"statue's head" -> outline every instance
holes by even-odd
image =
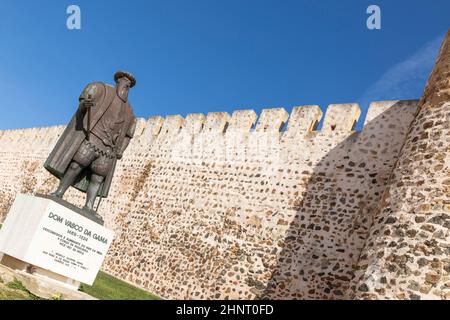
[[[124,71],[119,71],[114,75],[114,79],[116,83],[116,91],[118,95],[123,101],[127,101],[129,89],[135,86],[136,82],[136,80],[132,74],[128,72]]]

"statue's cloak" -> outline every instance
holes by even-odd
[[[83,113],[79,108],[67,126],[44,164],[44,168],[59,179],[63,177],[75,154],[82,143],[86,139],[88,130],[87,121],[87,112]],[[114,99],[120,99],[117,95],[115,87],[99,82],[89,84],[84,90],[80,97],[80,100],[85,99],[89,90],[93,89],[92,100],[95,106],[91,107],[90,124],[89,128],[91,131],[111,105]],[[126,102],[126,111],[125,127],[118,139],[117,149],[121,150],[124,139],[131,126],[134,124],[135,118],[131,108],[128,102]],[[90,182],[91,170],[86,167],[72,186],[85,193]],[[113,165],[109,173],[105,178],[99,191],[98,196],[106,198],[108,195],[115,169],[117,159],[114,159]]]

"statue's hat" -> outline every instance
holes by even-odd
[[[131,81],[130,89],[136,85],[136,80],[134,76],[130,73],[126,71],[119,71],[115,73],[114,78],[115,82],[117,83],[120,78],[125,77]]]

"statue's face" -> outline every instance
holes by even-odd
[[[119,79],[117,85],[117,93],[119,96],[123,101],[127,101],[128,97],[128,93],[131,85],[131,81],[127,78],[123,77],[124,78]]]

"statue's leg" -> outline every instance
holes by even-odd
[[[89,211],[94,211],[93,209],[96,198],[99,194],[100,189],[105,179],[108,175],[112,167],[113,162],[113,158],[109,157],[102,153],[101,152],[95,160],[90,164],[91,176],[90,183],[87,190],[86,204],[84,208]],[[103,145],[102,145],[103,149],[110,150]],[[100,144],[101,142],[97,143]]]
[[[59,185],[56,191],[51,194],[52,195],[57,197],[62,198],[67,189],[72,185],[77,177],[81,172],[84,169],[81,165],[74,161],[72,161],[63,177],[60,181]]]
[[[87,192],[86,203],[84,209],[93,210],[94,203],[99,191],[101,185],[104,179],[104,177],[100,175],[93,173],[92,173],[89,186],[88,187]]]
[[[78,176],[82,171],[86,167],[94,160],[95,154],[86,142],[87,141],[83,141],[73,158],[63,177],[61,178],[60,183],[56,191],[51,194],[57,197],[62,198],[67,189],[73,184]]]

